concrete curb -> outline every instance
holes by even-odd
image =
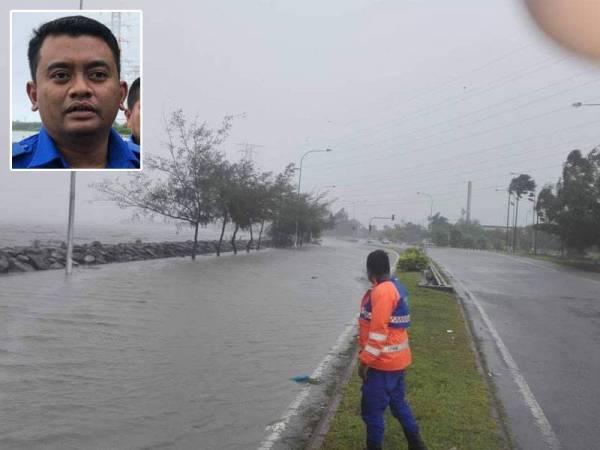
[[[358,355],[358,346],[355,342],[353,351],[350,357],[351,359],[350,363],[343,373],[334,391],[330,402],[327,406],[325,413],[317,425],[306,447],[307,450],[317,450],[321,449],[325,438],[330,428],[332,422],[336,414],[343,397],[343,389],[347,386],[354,371],[357,365]]]

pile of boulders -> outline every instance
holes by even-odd
[[[91,265],[173,257],[183,257],[191,255],[194,241],[145,243],[138,240],[132,243],[106,244],[96,241],[89,244],[73,245],[72,265]],[[50,241],[46,243],[35,242],[30,246],[17,246],[0,249],[0,273],[15,272],[26,272],[38,270],[61,269],[65,267],[67,248],[66,243],[62,241]],[[198,241],[197,255],[215,253],[219,241]],[[230,241],[223,241],[221,245],[221,252],[229,252],[234,251]],[[236,243],[237,251],[245,251],[247,242],[239,239]],[[267,247],[271,246],[271,241],[261,241],[261,247]],[[255,249],[256,241],[250,246]]]

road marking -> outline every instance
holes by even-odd
[[[288,426],[292,418],[298,414],[302,405],[310,393],[312,386],[309,384],[302,388],[296,397],[288,407],[286,411],[278,421],[266,427],[266,431],[271,433],[259,444],[258,450],[270,450],[281,438]],[[328,353],[311,375],[311,378],[319,378],[323,373],[333,358],[337,355],[341,348],[350,338],[356,327],[356,321],[351,322],[344,330]],[[395,263],[390,266],[393,270],[399,258],[399,254],[395,250],[388,249],[396,255]]]
[[[500,253],[493,253],[503,257],[523,264],[545,269],[550,271],[557,272],[561,272],[556,268],[552,267],[551,265],[540,262],[536,262],[526,259],[526,257],[516,257],[511,255],[507,255]]]
[[[479,312],[483,320],[494,340],[499,350],[504,361],[508,367],[510,372],[534,418],[538,427],[542,434],[549,450],[560,450],[562,447],[548,420],[526,381],[516,363],[487,314],[484,310],[476,296],[467,289],[462,282],[455,277],[447,268],[443,270],[452,277],[455,283],[459,285],[464,292],[468,294]]]

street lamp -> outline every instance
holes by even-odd
[[[297,198],[299,201],[301,184],[302,168],[303,161],[306,156],[311,153],[329,152],[333,151],[329,148],[322,150],[312,150],[305,152],[301,158],[299,166],[299,174],[297,194]],[[296,228],[294,249],[298,247],[298,242],[299,238],[298,233],[298,217],[296,217]]]
[[[434,217],[433,216],[433,202],[434,204],[433,196],[427,193],[421,192],[417,192],[417,195],[422,195],[427,196],[429,197],[431,202],[430,205],[430,218]]]
[[[349,201],[345,200],[340,203],[348,203],[352,205],[353,207],[353,212],[354,232],[354,237],[356,238],[357,236],[358,228],[356,225],[356,204],[359,203],[363,203],[363,204],[368,202],[368,200],[356,201]]]
[[[572,104],[572,107],[578,108],[584,106],[600,106],[600,104],[598,103],[588,103],[576,102]]]
[[[533,220],[533,247],[534,255],[538,254],[537,253],[537,228],[536,226],[538,221],[537,206],[537,194],[532,192],[528,198],[528,200],[532,202],[533,204],[533,211],[534,215]]]
[[[336,188],[336,185],[322,185],[324,186],[320,186],[316,187],[315,192],[315,196],[319,197],[318,196],[318,194],[320,190],[328,190]]]
[[[507,206],[506,227],[506,251],[508,252],[509,248],[510,236],[510,216],[511,196],[511,192],[509,188],[507,188],[506,191],[508,193]],[[495,191],[504,191],[504,189],[495,189]]]

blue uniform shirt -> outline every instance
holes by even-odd
[[[30,168],[37,169],[70,168],[69,164],[60,153],[53,140],[42,126],[40,132],[12,145],[12,169],[23,169]],[[132,169],[140,167],[139,150],[137,154],[132,151],[129,146],[120,136],[115,130],[111,129],[108,143],[107,168],[128,168]]]
[[[135,155],[138,159],[138,160],[142,160],[140,158],[140,145],[135,142],[132,134],[125,139],[125,141],[129,147],[129,148]]]

